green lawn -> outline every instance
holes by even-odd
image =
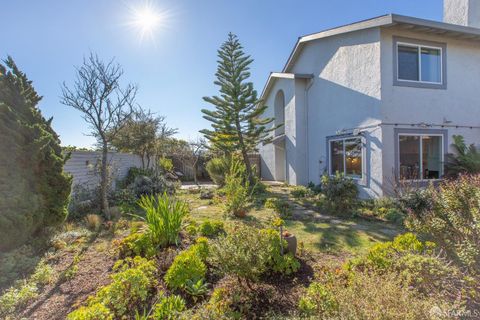
[[[318,221],[306,218],[299,220],[287,220],[285,229],[296,235],[299,242],[303,242],[304,247],[315,252],[326,252],[334,254],[340,254],[345,253],[352,254],[363,253],[375,243],[391,240],[394,236],[402,231],[400,227],[381,221],[372,221],[359,218],[347,218],[333,217],[333,219],[319,220]],[[191,209],[191,217],[199,222],[207,219],[222,220],[226,218],[224,214],[222,204],[214,200],[203,200],[199,198],[199,193],[192,193],[182,189],[177,196],[188,202]],[[273,211],[260,205],[252,208],[246,219],[241,219],[246,223],[260,225],[268,225],[273,216]],[[288,198],[288,188],[282,187],[281,195],[278,191],[278,187],[273,191],[271,186],[269,189],[269,196],[282,196]]]

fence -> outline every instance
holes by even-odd
[[[71,174],[73,177],[72,187],[78,185],[88,189],[92,189],[99,185],[100,181],[100,176],[99,171],[101,163],[101,152],[91,151],[73,151],[70,158],[64,166],[64,171]],[[136,155],[125,153],[109,152],[107,157],[111,177],[114,188],[115,186],[115,182],[125,177],[127,174],[130,167],[142,167],[142,162],[140,157]]]

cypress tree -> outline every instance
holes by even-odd
[[[200,131],[210,143],[212,148],[227,155],[237,152],[241,154],[245,163],[249,180],[253,183],[253,173],[248,157],[249,152],[256,151],[259,144],[271,142],[272,137],[268,134],[275,129],[266,127],[274,118],[261,118],[267,107],[257,96],[257,91],[253,88],[253,83],[248,81],[250,74],[250,65],[253,61],[250,56],[244,53],[243,48],[236,35],[229,33],[228,38],[222,45],[218,51],[218,64],[215,83],[219,88],[219,96],[205,97],[203,99],[214,106],[214,110],[202,109],[203,117],[212,123],[212,130],[205,129]]]
[[[4,65],[0,63],[0,236],[0,250],[5,250],[22,244],[46,227],[56,225],[65,220],[67,213],[66,207],[70,192],[71,178],[63,172],[63,165],[67,159],[62,153],[58,136],[52,129],[51,124],[52,119],[45,120],[37,106],[41,99],[24,73],[19,70],[11,57],[8,57]]]

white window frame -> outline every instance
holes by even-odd
[[[330,176],[334,176],[336,172],[332,172],[332,154],[331,143],[335,141],[343,141],[343,165],[344,167],[343,172],[344,176],[350,178],[354,180],[363,181],[365,169],[365,142],[363,137],[359,135],[360,136],[348,136],[336,138],[330,138],[327,140],[328,144],[328,172]],[[362,163],[361,174],[362,175],[358,176],[347,175],[346,172],[345,141],[346,140],[352,140],[354,139],[359,139],[361,144],[361,159]]]
[[[398,147],[398,171],[397,173],[400,181],[423,182],[434,181],[439,181],[443,179],[445,169],[444,164],[444,159],[445,155],[444,151],[444,135],[436,133],[398,133],[397,139]],[[401,168],[401,164],[400,159],[401,155],[400,144],[400,136],[415,136],[420,137],[419,144],[419,168],[422,178],[418,179],[403,179],[400,174]],[[439,178],[435,179],[423,179],[423,145],[422,141],[424,136],[436,136],[441,137],[441,169]]]
[[[444,74],[443,65],[443,48],[441,47],[432,46],[405,42],[397,41],[396,44],[396,55],[397,81],[399,82],[422,83],[426,84],[441,85],[443,84],[443,72]],[[413,47],[418,49],[418,64],[419,80],[415,80],[399,79],[399,46]],[[439,50],[440,54],[440,82],[422,81],[422,75],[421,50],[422,48]]]

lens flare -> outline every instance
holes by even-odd
[[[154,40],[156,32],[161,28],[165,27],[167,23],[169,16],[167,11],[161,11],[157,8],[150,2],[145,2],[142,6],[138,7],[130,7],[130,15],[131,17],[127,23],[128,26],[132,28],[137,32],[140,41],[149,40]]]

